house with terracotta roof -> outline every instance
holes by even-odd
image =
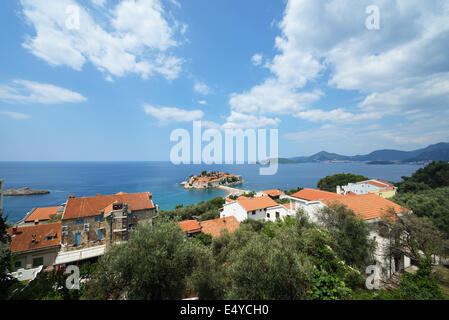
[[[279,199],[285,193],[278,189],[271,189],[269,190],[264,190],[257,193],[256,196],[268,196],[274,200]]]
[[[143,221],[149,221],[157,215],[158,211],[158,207],[153,202],[151,193],[147,192],[129,194],[122,192],[114,195],[98,195],[94,197],[80,197],[70,196],[66,204],[62,217],[61,226],[62,230],[61,251],[81,250],[92,247],[101,246],[107,247],[114,243],[127,240],[130,232],[137,224]]]
[[[317,213],[326,205],[321,201],[324,199],[333,199],[345,196],[334,193],[320,190],[305,188],[291,195],[283,195],[282,198],[289,199],[290,201],[289,203],[284,205],[289,211],[289,215],[295,215],[298,209],[303,210],[309,217],[313,221],[317,222]]]
[[[61,222],[33,225],[14,226],[6,231],[10,238],[10,250],[14,255],[15,267],[15,271],[11,274],[21,281],[26,280],[33,279],[37,272],[40,271],[42,266],[52,267],[60,249],[61,233]]]
[[[181,228],[183,232],[190,236],[197,234],[202,232],[203,233],[211,235],[213,237],[219,237],[222,230],[226,230],[230,233],[233,233],[240,225],[239,221],[233,216],[229,216],[231,217],[220,218],[203,221],[200,222],[196,220],[186,220],[178,222],[178,224]]]
[[[376,230],[376,223],[386,216],[390,216],[407,214],[409,210],[397,204],[374,193],[368,193],[359,195],[348,191],[347,195],[312,189],[304,189],[288,197],[291,201],[286,207],[294,212],[301,208],[309,217],[312,221],[319,222],[318,215],[322,208],[326,207],[335,208],[335,206],[342,205],[353,212],[358,217],[370,224],[370,238],[375,240],[376,246],[375,257],[382,269],[384,278],[389,278],[395,271],[403,269],[410,265],[410,259],[405,256],[398,258],[386,258],[385,250],[387,250],[389,245],[389,240],[380,236]]]
[[[249,218],[257,220],[265,220],[274,221],[278,218],[282,219],[291,213],[284,206],[279,204],[268,196],[264,196],[249,198],[241,195],[236,201],[225,203],[220,213],[220,218],[225,218],[233,216],[240,222],[241,222]]]
[[[45,207],[41,207],[32,209],[23,219],[18,222],[17,221],[17,225],[28,225],[44,223],[48,221],[54,216],[62,216],[64,209],[65,204],[63,204],[59,206]]]
[[[344,186],[336,186],[336,193],[345,195],[349,193],[353,193],[358,195],[362,194],[373,193],[377,194],[385,198],[390,198],[396,194],[397,188],[392,184],[383,180],[379,179],[372,179],[368,180],[355,183],[350,183]]]

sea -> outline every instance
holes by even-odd
[[[319,180],[326,176],[338,173],[348,173],[361,174],[371,178],[377,178],[393,182],[402,181],[401,176],[409,176],[423,166],[412,164],[399,164],[377,165],[362,163],[322,163],[280,164],[276,175],[264,176],[259,174],[259,165],[246,164],[240,165],[175,165],[170,162],[0,162],[0,179],[4,180],[4,189],[16,189],[24,187],[41,190],[49,190],[50,194],[26,196],[4,197],[4,214],[10,222],[16,222],[22,218],[31,210],[36,207],[57,206],[65,202],[70,194],[77,197],[114,194],[120,192],[132,193],[137,192],[151,192],[155,203],[163,210],[173,209],[177,204],[189,205],[209,200],[215,197],[226,195],[226,191],[220,189],[198,190],[186,190],[179,184],[193,174],[198,174],[204,170],[222,171],[243,176],[244,183],[234,187],[246,190],[262,190],[278,188],[287,190],[299,187],[308,188],[315,188]]]

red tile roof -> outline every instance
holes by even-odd
[[[57,210],[61,207],[57,206],[55,207],[47,207],[35,208],[31,213],[25,220],[25,222],[33,222],[36,220],[40,221],[44,221],[49,220],[51,215],[56,214],[58,214]]]
[[[196,220],[186,220],[178,222],[178,224],[181,228],[183,232],[192,233],[196,233],[201,232],[201,227],[198,221]]]
[[[283,206],[289,210],[291,209],[290,203],[286,203],[281,205]]]
[[[382,187],[383,188],[387,186],[383,183],[381,183],[374,181],[368,180],[370,181],[366,181],[366,183],[379,187]]]
[[[270,190],[266,190],[262,191],[263,193],[268,195],[272,197],[276,197],[282,195],[283,193],[283,192],[277,189],[272,189]]]
[[[53,223],[49,223],[29,226],[17,227],[16,232],[13,231],[14,227],[7,230],[7,231],[11,236],[10,251],[14,253],[31,250],[37,249],[41,249],[49,247],[56,246],[60,244],[61,236],[61,222],[57,222]],[[47,235],[56,235],[55,239],[46,240]],[[35,240],[33,243],[33,236],[35,236]]]
[[[249,198],[242,196],[238,198],[238,201],[243,208],[247,211],[251,211],[255,210],[268,208],[278,206],[280,205],[277,203],[268,196],[263,196],[259,197]]]
[[[229,233],[233,233],[237,228],[239,228],[240,223],[238,221],[234,216],[229,216],[229,217],[210,220],[204,221],[200,223],[202,229],[201,231],[206,234],[210,234],[212,237],[216,237],[220,236],[221,232],[221,230],[226,229]]]
[[[373,179],[380,182],[388,186],[392,186],[394,185],[386,181],[379,179]]]
[[[313,189],[307,189],[307,188],[293,194],[292,193],[292,197],[303,199],[309,201],[313,201],[326,199],[339,198],[344,197],[343,195],[337,194],[336,193],[319,190]]]
[[[363,219],[368,220],[379,218],[390,213],[389,211],[393,209],[397,214],[408,211],[407,209],[393,202],[386,199],[375,194],[369,193],[371,194],[364,194],[362,195],[341,197],[337,199],[327,199],[322,201],[327,205],[331,206],[339,203],[344,205],[355,213],[361,216]]]
[[[101,214],[101,211],[113,203],[116,202],[127,204],[130,211],[135,211],[155,208],[152,199],[152,195],[148,192],[143,193],[121,194],[91,197],[69,198],[63,215],[63,220],[81,218],[91,216],[96,216]]]

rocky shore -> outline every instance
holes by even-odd
[[[26,188],[14,189],[10,189],[4,190],[3,195],[6,196],[21,196],[36,195],[49,194],[50,192],[51,191],[43,190],[33,190],[29,188],[25,187]]]

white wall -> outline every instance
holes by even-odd
[[[265,213],[270,215],[269,219],[266,215],[265,219],[271,221],[275,222],[276,220],[276,215],[277,211],[279,213],[279,217],[280,219],[284,219],[287,215],[291,215],[291,213],[283,206],[281,205],[277,207],[268,208],[266,212]]]
[[[240,222],[241,222],[248,218],[256,220],[265,220],[276,221],[276,212],[279,212],[280,218],[282,219],[286,216],[292,214],[284,206],[280,205],[275,207],[264,209],[260,209],[252,211],[247,212],[238,202],[232,202],[234,203],[225,204],[221,213],[220,214],[220,218],[228,217],[233,216]],[[267,218],[267,214],[271,215]]]
[[[345,186],[341,186],[341,187],[345,192],[349,192],[350,191],[356,194],[366,194],[370,191],[375,190],[382,189],[386,187],[378,187],[368,183],[349,183],[349,184]]]
[[[294,200],[290,198],[291,199],[290,206],[292,208],[290,214],[295,215],[296,215],[296,210],[301,209],[306,213],[310,220],[314,222],[318,222],[317,215],[320,209],[321,209],[326,206],[321,202],[319,201],[308,201],[300,199],[294,199]]]
[[[224,218],[226,217],[233,216],[240,222],[244,221],[248,217],[247,213],[237,201],[230,203],[224,205],[223,208],[222,212],[220,214],[220,218]]]

